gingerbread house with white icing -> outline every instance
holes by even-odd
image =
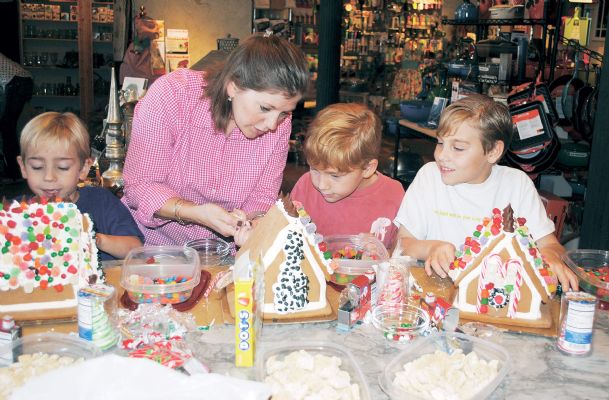
[[[263,311],[264,320],[281,320],[327,316],[333,313],[326,296],[326,282],[333,271],[329,262],[317,246],[324,240],[322,236],[316,232],[316,226],[300,203],[291,201],[287,196],[277,201],[255,228],[247,242],[240,249],[235,258],[249,255],[253,261],[260,256],[264,267],[264,279],[265,283]]]
[[[529,232],[524,218],[514,218],[512,209],[509,204],[502,212],[496,208],[492,210],[492,216],[484,218],[473,233],[457,251],[455,260],[450,267],[449,275],[452,279],[456,288],[454,303],[464,318],[487,321],[494,321],[507,324],[544,327],[550,325],[549,312],[544,312],[543,305],[556,290],[557,279],[543,259],[541,254]]]
[[[44,199],[34,199],[29,201],[5,203],[0,211],[0,315],[10,314],[19,319],[45,319],[62,318],[75,315],[77,302],[77,289],[94,279],[101,281],[104,276],[99,263],[92,222],[87,215],[80,212],[75,204],[58,201],[51,202]]]

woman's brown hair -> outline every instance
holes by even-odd
[[[258,36],[252,36],[231,52],[225,63],[218,63],[206,71],[207,84],[204,95],[210,99],[212,118],[217,130],[225,131],[231,118],[232,110],[231,104],[228,99],[227,86],[231,81],[240,89],[248,89],[256,91],[280,92],[288,97],[301,96],[306,92],[309,81],[309,74],[305,57],[301,50],[287,41],[276,36],[272,35],[268,37]]]

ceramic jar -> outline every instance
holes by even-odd
[[[468,0],[464,0],[462,4],[457,7],[455,11],[455,19],[462,21],[477,21],[478,17],[478,8]]]

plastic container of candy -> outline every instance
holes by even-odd
[[[578,277],[581,290],[596,296],[598,300],[598,308],[605,310],[609,310],[609,251],[585,249],[567,251],[563,256],[563,260],[568,266]]]
[[[201,277],[199,255],[193,248],[176,246],[150,246],[132,249],[125,259],[121,273],[121,285],[127,292],[130,299],[136,303],[150,303],[173,304],[184,302],[190,298],[194,287],[198,285]]]
[[[1,357],[0,367],[8,366],[13,362],[9,362],[11,352],[14,362],[18,361],[20,355],[25,355],[39,354],[55,355],[63,357],[69,357],[76,361],[76,360],[93,358],[102,355],[101,350],[91,342],[80,339],[78,336],[52,332],[27,335],[8,344],[0,347],[0,354],[7,357]]]
[[[402,304],[400,305],[390,304],[375,306],[372,311],[372,323],[374,327],[380,331],[387,340],[400,343],[408,343],[427,333],[429,329],[430,319],[429,314],[420,308],[409,304]]]
[[[221,266],[228,267],[229,265],[225,262],[227,257],[230,253],[230,245],[225,241],[219,238],[204,238],[187,242],[185,246],[195,249],[198,252],[200,260],[200,264],[202,268],[217,266]]]
[[[370,235],[335,235],[331,236],[326,236],[321,249],[327,259],[331,258],[337,263],[337,267],[334,272],[331,278],[333,282],[340,284],[345,284],[350,282],[358,276],[370,271],[373,265],[377,264],[382,261],[389,259],[389,254],[382,242]]]
[[[379,377],[379,384],[382,389],[392,400],[413,399],[421,400],[432,398],[429,389],[434,390],[435,395],[445,395],[441,398],[465,398],[477,400],[487,398],[501,383],[507,374],[510,366],[510,356],[502,346],[486,340],[464,334],[443,332],[438,334],[420,338],[398,354],[385,367],[383,372]],[[484,361],[484,364],[474,359],[473,355],[465,362],[453,364],[459,365],[464,369],[468,367],[467,371],[454,370],[445,366],[450,365],[444,360],[442,368],[438,368],[438,362],[429,361],[426,365],[423,357],[437,357],[434,353],[439,352],[457,356],[457,350],[462,351],[466,356],[473,351],[479,360]],[[489,377],[490,367],[483,367],[495,359],[497,363],[496,374],[493,378]],[[405,372],[403,376],[398,377],[398,373],[406,370],[405,365],[410,364],[417,371],[412,374]],[[449,391],[455,392],[460,388],[468,393],[464,396],[451,396]],[[472,387],[466,390],[458,386],[464,382],[471,383]],[[465,378],[467,374],[477,373],[476,378]],[[459,380],[459,375],[465,379]],[[412,378],[412,385],[408,382]],[[483,381],[488,377],[488,381]]]
[[[261,350],[256,359],[255,372],[257,381],[264,381],[269,375],[269,360],[283,362],[289,356],[305,362],[291,364],[301,366],[306,365],[310,360],[309,356],[313,356],[320,355],[328,357],[337,357],[340,361],[338,368],[348,374],[350,379],[350,383],[358,385],[360,400],[371,400],[370,390],[364,375],[351,353],[333,343],[324,341],[311,341],[288,345],[279,345],[276,343],[269,343],[262,345]],[[338,374],[328,374],[328,365],[324,365],[323,369],[330,378],[328,379],[339,379]],[[320,379],[310,380],[312,386],[319,387]],[[305,360],[301,360],[301,356],[293,354],[302,350],[305,352],[302,356]],[[293,373],[290,377],[298,377],[299,373]],[[288,371],[283,371],[285,375],[293,372]]]

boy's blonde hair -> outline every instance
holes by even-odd
[[[463,122],[467,121],[472,127],[478,129],[481,134],[481,141],[485,154],[492,150],[498,141],[504,141],[504,153],[509,148],[513,133],[513,124],[508,107],[500,103],[485,95],[477,94],[471,94],[452,104],[442,113],[439,124],[437,135],[440,138],[453,134]]]
[[[20,140],[21,156],[25,161],[27,151],[33,146],[40,147],[44,147],[48,145],[60,143],[75,147],[79,158],[82,164],[90,157],[89,133],[86,127],[80,119],[73,113],[46,112],[39,115],[28,122],[22,130]]]
[[[316,168],[335,168],[341,172],[348,172],[357,168],[365,168],[369,162],[379,157],[382,136],[380,120],[375,113],[363,105],[354,103],[338,103],[329,106],[320,111],[309,127],[307,136],[304,146],[304,153],[308,164]]]

